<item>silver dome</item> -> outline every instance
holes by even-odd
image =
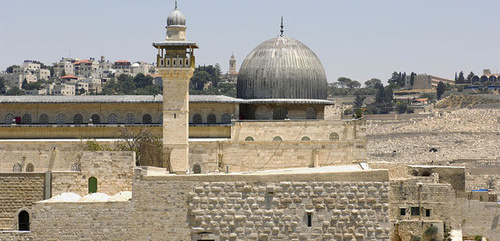
[[[252,51],[248,55],[243,62],[240,69],[237,81],[237,94],[238,98],[251,99],[267,99],[271,98],[294,99],[327,99],[327,83],[325,71],[318,57],[306,46],[297,40],[283,36],[279,36],[268,40],[260,44]]]
[[[170,14],[167,19],[167,26],[185,26],[186,22],[186,18],[184,16],[177,8],[177,6],[175,6],[175,8],[173,12],[171,13]]]

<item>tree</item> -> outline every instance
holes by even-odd
[[[437,99],[439,100],[441,99],[441,95],[443,94],[445,90],[445,86],[443,82],[441,81],[440,81],[437,86]]]
[[[6,92],[6,95],[24,95],[25,93],[17,87],[14,87],[12,88]]]
[[[377,93],[375,97],[375,102],[378,103],[383,103],[385,99],[385,90],[383,84],[379,84],[381,85],[377,85]]]
[[[367,88],[376,88],[374,87],[378,84],[382,84],[381,80],[376,78],[372,78],[372,79],[365,81],[365,83],[364,83]]]
[[[486,185],[489,190],[494,190],[495,188],[496,181],[496,177],[494,176],[490,176],[486,181]]]
[[[13,73],[13,69],[16,68],[20,67],[17,65],[12,65],[8,67],[7,66],[6,73]]]
[[[191,79],[191,84],[193,89],[198,90],[203,90],[206,83],[210,82],[211,77],[209,73],[205,71],[197,71],[193,76]]]
[[[411,72],[410,77],[410,86],[412,86],[413,87],[416,74],[417,73]]]
[[[472,84],[473,83],[473,79],[475,75],[472,71],[471,71],[467,77],[467,82],[465,83],[469,83]]]
[[[463,71],[460,71],[460,72],[456,81],[457,84],[463,84],[465,83],[465,79]]]
[[[346,84],[349,89],[359,88],[362,85],[358,82],[359,81],[353,80],[346,83]]]
[[[144,74],[140,73],[134,77],[134,82],[137,88],[144,88],[148,86],[153,84],[153,79],[150,75],[146,76]]]
[[[348,78],[344,77],[339,77],[337,81],[338,82],[340,87],[343,88],[344,88],[349,84],[347,83],[352,82],[352,80]]]
[[[404,86],[404,83],[403,76],[400,71],[399,73],[395,71],[392,75],[390,79],[388,81],[389,86],[394,89],[395,88],[400,88]]]
[[[387,86],[384,91],[385,91],[384,103],[385,102],[387,104],[391,104],[393,100],[393,92],[391,87]]]
[[[366,97],[363,97],[359,95],[356,95],[355,98],[353,106],[356,109],[362,108],[363,104],[364,101]]]
[[[5,83],[5,79],[2,77],[0,77],[0,94],[4,93],[5,87],[6,87]]]

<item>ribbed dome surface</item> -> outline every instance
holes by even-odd
[[[316,55],[306,46],[297,40],[283,36],[279,36],[268,40],[259,45],[252,51],[248,55],[243,62],[240,69],[237,82],[237,94],[238,98],[251,99],[266,99],[273,98],[296,99],[327,99],[327,87],[326,74],[320,61]]]
[[[167,19],[167,26],[185,26],[186,22],[186,20],[184,16],[176,7],[172,13],[171,12]]]

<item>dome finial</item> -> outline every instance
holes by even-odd
[[[175,0],[175,9],[177,9],[177,0]]]
[[[283,36],[284,30],[283,16],[281,16],[281,24],[280,28],[281,26],[280,32],[280,36]]]

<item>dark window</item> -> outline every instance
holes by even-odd
[[[47,114],[41,114],[39,118],[39,123],[42,124],[48,124],[49,122],[49,118]]]
[[[275,110],[274,108],[273,115],[273,119],[276,120],[283,120],[287,118],[288,118],[288,113],[287,109],[283,108],[276,108]]]
[[[335,133],[331,133],[329,137],[329,140],[333,141],[337,141],[339,140],[339,136],[338,134],[334,132]]]
[[[18,164],[14,164],[13,168],[13,172],[21,172],[22,171],[22,167],[21,164],[17,163]]]
[[[30,229],[30,221],[29,214],[27,211],[23,210],[18,215],[18,223],[19,231],[29,231]]]
[[[26,172],[34,172],[34,165],[32,163],[28,163],[30,164],[27,164],[26,168]]]
[[[250,136],[249,136],[245,138],[245,141],[254,141],[254,138]]]
[[[64,114],[60,113],[56,115],[56,124],[64,124],[66,123],[66,119]]]
[[[400,208],[400,214],[401,216],[405,216],[406,214],[406,208]]]
[[[193,169],[193,173],[196,174],[200,174],[201,172],[201,168],[200,164],[196,163],[195,165],[194,163]]]
[[[22,116],[21,123],[24,124],[30,124],[32,123],[32,119],[30,114],[25,114]]]
[[[307,213],[307,226],[310,227],[312,226],[312,213]]]
[[[7,114],[5,118],[5,124],[13,124],[11,123],[15,122],[14,117],[15,116],[11,114]]]
[[[304,138],[303,136],[301,140],[304,141],[310,141],[310,138],[306,136],[304,136]]]
[[[152,122],[152,116],[150,114],[147,114],[143,115],[143,123],[146,124],[151,124]]]
[[[425,215],[426,217],[430,217],[431,215],[431,210],[429,209],[425,209]]]
[[[199,114],[195,114],[193,117],[193,123],[196,124],[201,124],[202,122],[202,116]]]
[[[273,141],[282,141],[282,138],[279,136],[277,136],[273,138]]]
[[[132,113],[128,113],[130,114],[127,114],[125,120],[126,124],[134,124],[135,122],[135,117]]]
[[[221,120],[222,123],[231,123],[231,116],[227,113],[226,113],[222,115]]]
[[[109,115],[108,118],[108,123],[111,124],[117,124],[118,120],[118,118],[116,114],[113,113]]]
[[[83,116],[80,114],[76,114],[74,117],[73,123],[76,124],[83,124]]]
[[[94,124],[100,124],[100,116],[98,114],[93,114],[91,117],[93,125]]]
[[[216,122],[216,115],[214,114],[209,114],[207,117],[207,123],[211,124],[215,124]]]
[[[93,177],[90,177],[88,180],[88,192],[91,193],[96,193],[97,191],[97,178]]]
[[[416,216],[420,215],[420,208],[418,207],[411,207],[411,214],[412,216]]]
[[[315,119],[317,118],[316,109],[312,107],[307,107],[306,112],[306,119]]]

